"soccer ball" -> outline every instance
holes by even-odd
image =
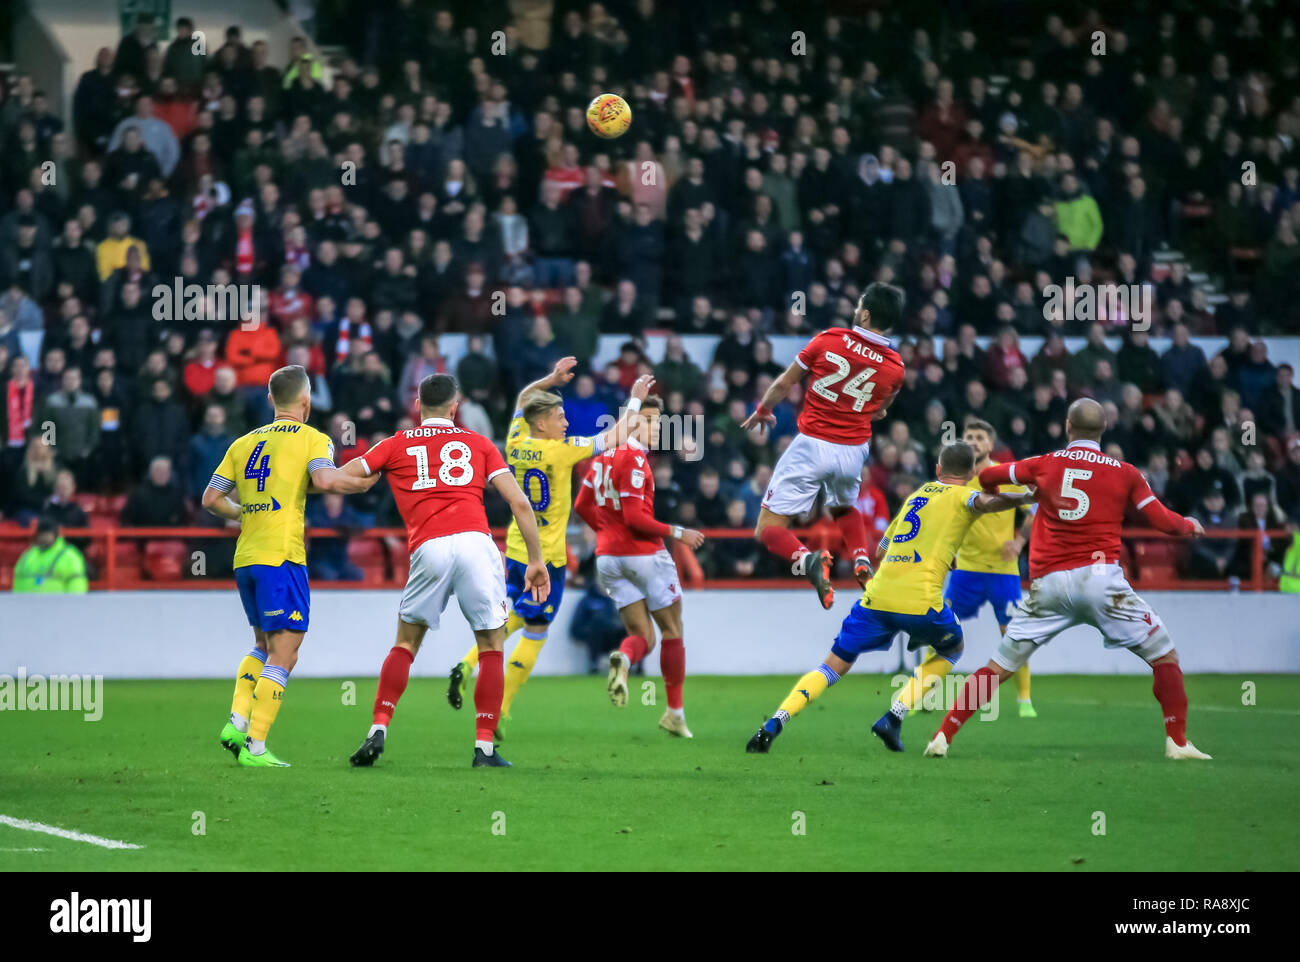
[[[595,135],[603,139],[614,139],[625,133],[630,126],[632,117],[631,109],[625,100],[616,94],[606,93],[598,96],[589,104],[586,114],[588,126]]]

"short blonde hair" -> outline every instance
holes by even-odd
[[[563,398],[558,394],[548,391],[537,391],[524,398],[522,413],[525,420],[530,426],[535,425],[537,421],[563,405]]]

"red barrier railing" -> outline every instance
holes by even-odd
[[[92,571],[91,588],[99,590],[148,589],[233,589],[233,579],[186,575],[183,559],[192,559],[193,543],[236,538],[239,529],[231,527],[142,528],[109,526],[65,529],[61,532],[68,540],[89,542],[85,552]],[[348,555],[362,561],[363,580],[333,581],[313,579],[314,588],[400,588],[405,582],[409,562],[406,531],[400,528],[370,528],[348,532],[311,528],[306,531],[307,539],[348,538]],[[1177,575],[1180,547],[1171,552],[1164,546],[1184,539],[1152,530],[1128,530],[1121,563],[1136,586],[1150,590],[1227,590],[1231,579],[1189,579]],[[778,590],[804,587],[802,581],[790,577],[708,579],[692,551],[676,541],[671,546],[685,587]],[[1240,588],[1253,591],[1276,590],[1276,581],[1265,572],[1264,538],[1290,539],[1290,533],[1282,530],[1233,529],[1207,532],[1207,539],[1251,541],[1250,575],[1239,578]],[[32,538],[35,527],[0,522],[0,591],[11,588],[15,562]],[[795,531],[812,547],[826,547],[838,556],[842,548],[837,529],[829,524]],[[752,529],[705,528],[704,533],[711,540],[752,539]],[[504,547],[505,529],[492,530],[498,545]],[[854,581],[845,578],[838,586],[855,587]]]

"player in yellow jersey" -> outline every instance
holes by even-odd
[[[501,720],[508,718],[508,711],[521,686],[527,681],[548,635],[549,626],[559,608],[565,582],[567,554],[566,533],[572,506],[572,477],[574,465],[607,449],[620,445],[627,439],[641,403],[653,388],[654,378],[645,374],[632,385],[630,401],[614,425],[601,434],[592,437],[566,436],[568,425],[561,396],[550,390],[574,379],[575,356],[559,360],[550,374],[526,386],[520,393],[506,442],[506,461],[531,505],[538,524],[544,559],[550,575],[550,593],[542,602],[535,602],[523,584],[528,555],[517,523],[512,520],[508,529],[506,553],[507,593],[513,608],[506,625],[507,638],[522,628],[522,637],[507,661]],[[478,659],[478,648],[474,645],[450,672],[448,699],[454,709],[459,709]],[[496,736],[503,735],[500,720]]]
[[[1000,513],[977,519],[961,545],[943,597],[960,621],[973,619],[986,601],[991,604],[1000,632],[1005,635],[1012,613],[1021,599],[1019,556],[1028,539],[1033,517],[1031,508],[1017,529],[1017,514]],[[980,471],[997,464],[989,459],[997,437],[995,429],[986,421],[971,419],[965,423],[962,439],[974,449],[976,457],[973,479],[966,485],[973,490],[981,490],[977,479]],[[1030,674],[1028,662],[1015,671],[1020,718],[1038,717],[1030,699]],[[923,690],[929,690],[951,667],[949,662],[939,661],[936,672],[926,673],[922,680]],[[998,490],[1005,493],[1024,492],[1024,486],[1002,485]],[[918,666],[916,677],[921,678],[923,666]]]
[[[925,484],[908,498],[881,538],[885,553],[873,578],[867,582],[862,597],[845,619],[829,653],[819,667],[801,677],[783,703],[746,744],[748,753],[766,753],[789,719],[847,673],[860,653],[888,649],[896,632],[908,633],[910,650],[929,644],[939,657],[954,663],[963,649],[962,625],[942,599],[944,580],[964,537],[979,515],[1007,510],[1030,502],[1033,494],[988,494],[965,487],[973,475],[975,456],[971,446],[959,440],[942,448],[936,470],[937,481]],[[892,748],[901,752],[901,716],[891,711],[871,729]],[[920,688],[911,684],[898,704],[905,705],[903,715],[919,698]]]
[[[233,441],[203,494],[202,505],[210,514],[241,523],[234,560],[237,587],[255,638],[254,646],[239,665],[229,720],[221,732],[221,742],[242,765],[254,767],[288,767],[266,749],[265,740],[282,701],[288,677],[309,624],[309,594],[304,537],[306,496],[310,485],[314,491],[348,494],[369,490],[379,475],[363,479],[335,467],[331,438],[305,423],[311,408],[309,376],[301,366],[288,366],[274,372],[268,381],[269,399],[275,410],[275,420]]]

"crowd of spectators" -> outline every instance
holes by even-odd
[[[79,79],[69,118],[23,74],[8,79],[0,119],[0,516],[25,523],[45,513],[75,525],[78,493],[127,493],[123,525],[207,524],[195,501],[231,439],[267,418],[265,380],[282,363],[301,363],[313,377],[314,419],[335,438],[340,462],[410,420],[416,386],[426,373],[451,369],[463,383],[462,424],[501,439],[517,389],[572,353],[582,365],[565,401],[573,432],[590,431],[622,402],[638,372],[654,370],[671,414],[705,429],[655,465],[661,517],[707,527],[750,528],[774,461],[793,432],[799,394],[780,408],[772,438],[749,436],[738,425],[780,368],[768,338],[846,323],[860,287],[878,278],[904,287],[908,306],[899,338],[907,383],[878,433],[860,504],[877,521],[930,473],[937,445],[973,415],[997,427],[1002,458],[1060,447],[1068,400],[1090,394],[1107,408],[1106,449],[1140,465],[1170,505],[1220,527],[1278,527],[1300,516],[1300,390],[1259,337],[1300,331],[1300,88],[1294,20],[1281,9],[1206,0],[1190,14],[1152,13],[1146,5],[880,4],[854,18],[825,15],[823,3],[519,3],[441,4],[391,0],[366,4],[354,44],[330,65],[297,38],[282,55],[231,27],[202,54],[186,17],[163,44],[146,18]],[[1045,288],[1067,280],[1151,286],[1155,308],[1145,333],[1124,313],[1092,322],[1044,308]],[[345,530],[398,521],[382,484],[363,497],[312,506],[312,522]],[[606,89],[625,95],[635,115],[631,133],[611,143],[585,127],[585,102]],[[708,573],[742,576],[771,570],[753,542],[720,540],[701,556]],[[210,284],[260,291],[245,317],[216,318]],[[1240,569],[1242,559],[1199,550],[1188,569],[1217,577]],[[712,364],[698,366],[685,354],[679,334],[717,335]],[[593,365],[602,333],[628,338],[615,362]],[[192,320],[171,293],[191,284],[208,291]],[[345,551],[313,558],[322,571],[355,577]],[[1231,296],[1215,306],[1192,269],[1220,278]],[[645,333],[670,331],[662,362],[646,359]],[[439,345],[448,334],[465,335],[467,349],[452,365]],[[1208,356],[1188,338],[1205,334],[1228,342]],[[1020,337],[1045,338],[1031,357]]]

